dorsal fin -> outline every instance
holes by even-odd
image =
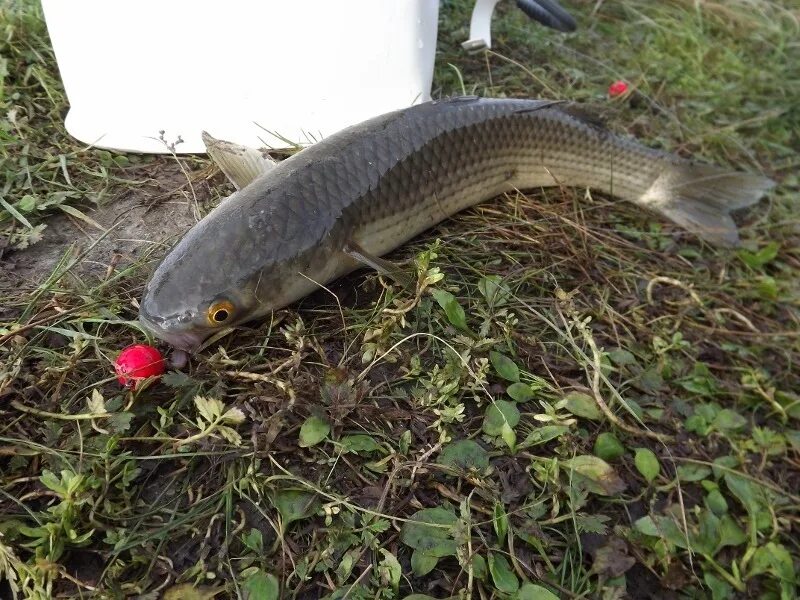
[[[558,105],[558,109],[590,126],[603,131],[608,131],[608,125],[606,120],[603,115],[604,111],[598,106],[594,106],[587,104],[581,104],[570,102]]]
[[[559,111],[572,117],[592,127],[605,132],[608,131],[607,123],[602,115],[605,112],[601,107],[596,105],[580,104],[564,100],[553,100],[551,101],[543,100],[532,106],[517,110],[516,113],[531,113],[550,109]]]
[[[235,187],[239,190],[245,187],[260,175],[274,167],[276,162],[256,149],[215,138],[203,130],[202,138],[211,159],[222,171]]]

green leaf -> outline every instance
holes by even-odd
[[[57,493],[62,498],[68,494],[67,488],[64,482],[63,471],[62,474],[62,478],[60,479],[50,470],[44,469],[39,478],[41,483],[51,490]]]
[[[499,307],[505,304],[508,298],[511,294],[510,290],[502,283],[502,277],[495,275],[483,277],[478,284],[478,289],[484,297],[489,307],[492,308]]]
[[[778,299],[780,290],[777,282],[773,277],[767,276],[758,277],[758,282],[756,289],[760,297],[764,299],[773,301]]]
[[[201,585],[194,585],[190,583],[182,583],[184,584],[173,585],[163,591],[163,595],[160,595],[161,600],[208,600],[216,595],[216,589]],[[247,600],[253,600],[251,597]]]
[[[374,533],[382,533],[388,530],[391,525],[387,519],[377,518],[369,524],[368,527],[369,530]]]
[[[25,194],[14,206],[20,211],[26,213],[32,212],[36,207],[37,201],[36,197],[29,194]]]
[[[712,472],[715,478],[718,479],[724,476],[731,469],[735,469],[739,464],[739,460],[736,456],[730,455],[725,455],[715,458],[712,464]]]
[[[226,440],[236,446],[239,446],[241,443],[241,438],[240,434],[233,429],[229,427],[222,425],[218,425],[214,430]],[[237,409],[230,409],[233,410],[239,410]]]
[[[613,495],[625,489],[626,485],[613,468],[607,463],[598,457],[589,455],[581,455],[568,460],[563,463],[565,467],[572,469],[574,473],[585,478],[589,491],[601,495]]]
[[[111,415],[105,423],[105,427],[112,433],[122,433],[128,430],[132,419],[134,415],[130,412],[116,412]]]
[[[244,596],[245,600],[276,600],[279,598],[280,586],[278,580],[274,575],[258,570],[246,579],[243,586]]]
[[[490,361],[496,373],[504,379],[514,382],[519,382],[520,378],[520,371],[517,365],[509,358],[503,354],[495,351],[490,351]]]
[[[733,596],[733,589],[727,582],[720,578],[716,577],[713,573],[705,572],[703,580],[711,591],[712,595],[712,600],[727,600]]]
[[[178,371],[170,371],[161,377],[161,382],[169,387],[178,389],[189,387],[196,384],[196,382],[186,374]]]
[[[768,428],[755,426],[751,431],[752,440],[757,447],[769,456],[781,456],[786,450],[786,437],[781,433],[776,432]]]
[[[621,457],[625,451],[624,447],[614,434],[609,432],[604,432],[599,435],[595,442],[593,451],[596,456],[608,462],[613,461]]]
[[[655,454],[650,450],[646,448],[638,448],[636,450],[634,463],[637,469],[650,484],[657,477],[660,471],[660,464]]]
[[[694,413],[700,416],[709,423],[713,421],[716,416],[721,409],[721,407],[716,403],[704,403],[698,405],[695,410]]]
[[[755,485],[752,481],[734,473],[726,472],[724,476],[724,480],[728,488],[746,510],[749,516],[748,523],[750,531],[750,537],[752,545],[756,545],[757,530],[759,517],[759,513],[764,512],[769,514],[768,506],[769,500],[766,496],[763,488]]]
[[[634,528],[641,533],[647,536],[654,537],[659,537],[660,535],[658,528],[653,518],[648,515],[637,520],[634,524]]]
[[[686,419],[684,426],[688,432],[692,432],[704,437],[710,432],[711,428],[707,420],[701,416],[695,414]]]
[[[14,218],[24,225],[30,229],[34,228],[29,221],[13,206],[8,203],[7,201],[0,197],[0,205],[6,209]]]
[[[699,528],[689,528],[689,539],[693,550],[702,554],[709,555],[713,555],[719,545],[720,538],[719,533],[719,519],[711,512],[707,510],[703,510],[698,516]]]
[[[672,518],[664,516],[647,516],[637,520],[634,524],[634,528],[645,535],[661,538],[674,545],[680,548],[687,549],[688,547],[687,538]]]
[[[519,581],[517,577],[511,569],[507,559],[504,555],[496,553],[489,553],[488,558],[488,566],[496,589],[505,593],[515,593],[519,588]]]
[[[721,516],[728,511],[728,506],[727,502],[722,494],[718,489],[713,489],[706,497],[706,503],[710,510],[717,516]]]
[[[606,533],[608,528],[606,522],[610,520],[610,517],[605,515],[590,515],[576,514],[573,518],[574,523],[579,532],[591,533],[595,533],[603,535]]]
[[[590,396],[581,392],[571,392],[555,406],[558,408],[565,407],[571,413],[577,416],[592,420],[601,420],[603,416],[594,399]]]
[[[616,349],[607,353],[612,362],[616,365],[619,366],[633,365],[637,364],[635,356],[630,352],[626,350],[622,349]]]
[[[682,527],[679,516],[647,516],[633,523],[636,530],[646,535],[659,538],[678,548],[685,549],[691,549],[702,554],[713,555],[724,545],[729,545],[725,537],[727,524],[723,521],[730,518],[726,515],[721,520],[709,511],[705,510],[698,515],[698,525],[689,524],[689,534],[688,539]]]
[[[713,395],[716,391],[717,385],[709,369],[705,364],[699,362],[694,364],[692,373],[678,381],[681,386],[688,391],[704,396],[708,396]]]
[[[378,570],[381,575],[381,579],[384,584],[388,583],[396,596],[402,572],[401,566],[395,555],[388,550],[381,548],[380,551],[384,558],[379,564]]]
[[[437,460],[438,463],[465,471],[473,470],[482,471],[489,467],[489,456],[486,450],[473,440],[459,440],[446,445],[442,450]]]
[[[77,535],[77,533],[73,530],[68,530],[68,536],[71,544],[75,546],[81,546],[85,542],[89,540],[94,533],[94,529],[88,531],[81,535]]]
[[[700,481],[708,477],[712,472],[710,467],[704,465],[688,464],[677,467],[677,475],[681,481],[690,482],[695,482]]]
[[[51,534],[45,527],[37,527],[33,528],[20,523],[16,528],[16,532],[17,532],[27,537],[34,538],[38,538],[38,541],[34,544],[26,544],[26,546],[34,546],[39,545],[49,538]]]
[[[242,536],[242,541],[245,545],[247,547],[257,553],[263,552],[263,537],[261,531],[252,527],[248,534]]]
[[[792,556],[784,546],[769,541],[767,544],[758,548],[753,556],[748,573],[748,577],[766,573],[771,573],[780,580],[794,584],[797,582],[794,571]]]
[[[224,409],[224,404],[219,400],[215,398],[207,398],[199,395],[194,398],[195,405],[202,418],[209,424],[220,418]]]
[[[663,378],[656,368],[651,368],[641,372],[634,384],[645,393],[655,394],[664,388]]]
[[[720,540],[718,545],[718,549],[728,546],[738,546],[747,542],[747,535],[730,515],[726,514],[720,518],[719,529],[719,534]]]
[[[495,502],[493,513],[493,523],[496,534],[500,544],[502,545],[506,537],[509,526],[509,518],[502,503],[500,502]]]
[[[403,526],[400,537],[403,543],[429,557],[437,558],[455,554],[458,546],[452,537],[451,530],[458,520],[455,514],[441,507],[418,510]]]
[[[486,560],[480,555],[474,553],[471,563],[474,577],[482,581],[486,579],[488,573],[487,568]]]
[[[423,594],[416,594],[416,593],[404,597],[402,600],[436,600],[436,598]],[[412,563],[413,561],[413,555],[412,557]]]
[[[502,427],[500,436],[506,444],[513,452],[516,448],[516,443],[517,437],[515,432],[509,424],[505,423]]]
[[[312,515],[316,512],[319,502],[316,494],[302,490],[280,490],[274,493],[273,504],[281,516],[284,532],[292,522],[306,518]]]
[[[644,412],[650,420],[656,421],[660,421],[664,416],[665,412],[665,408],[655,407],[649,407],[644,410]]]
[[[557,596],[545,588],[541,586],[529,583],[527,583],[522,586],[514,597],[515,600],[559,600],[558,596]]]
[[[411,565],[414,575],[421,577],[431,572],[437,565],[439,558],[425,553],[419,550],[413,550],[411,558]]]
[[[330,424],[325,420],[317,416],[312,415],[306,419],[301,427],[299,437],[299,445],[304,448],[313,446],[325,439],[330,431]]]
[[[559,437],[569,430],[568,426],[556,425],[547,425],[532,429],[522,443],[518,445],[518,449],[523,449],[542,444]]]
[[[449,322],[455,327],[464,331],[468,331],[465,312],[454,296],[450,293],[446,291],[438,289],[433,289],[431,293],[436,301],[445,312]]]
[[[412,439],[412,435],[410,430],[404,430],[400,437],[398,444],[398,448],[400,452],[400,454],[404,455],[408,454],[408,453]]]
[[[385,473],[388,469],[387,465],[387,461],[384,457],[384,459],[373,461],[368,462],[363,465],[370,470],[377,473]]]
[[[340,441],[340,442],[346,451],[359,454],[362,453],[369,453],[382,450],[382,446],[371,436],[364,434],[345,435]]]
[[[339,559],[335,571],[337,577],[337,581],[342,585],[350,577],[357,560],[357,551],[353,550],[349,550],[342,555]]]
[[[530,400],[534,397],[534,393],[532,389],[529,385],[521,383],[513,383],[506,390],[507,394],[514,400],[518,402],[526,402]]]
[[[503,400],[497,400],[488,406],[483,423],[482,429],[487,435],[494,436],[499,436],[503,434],[504,424],[513,429],[518,423],[520,418],[520,414],[515,403]]]
[[[713,428],[725,433],[736,431],[743,428],[747,423],[746,419],[734,411],[729,409],[722,409],[715,417],[711,424]]]
[[[777,256],[779,248],[780,247],[778,242],[772,241],[765,246],[765,247],[754,253],[744,249],[739,250],[738,254],[741,260],[750,267],[754,269],[759,269],[771,261]]]
[[[784,408],[785,411],[788,416],[793,419],[800,420],[800,394],[791,392],[787,390],[775,390],[774,395],[775,401]],[[796,430],[792,432],[795,435],[799,434]],[[791,434],[787,431],[783,431],[789,436]]]

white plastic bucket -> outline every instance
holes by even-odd
[[[213,136],[252,146],[288,147],[288,142],[306,144],[375,115],[423,101],[430,97],[437,34],[438,0],[170,0],[42,0],[46,21],[70,106],[66,121],[67,131],[80,141],[107,149],[154,153],[168,152],[158,133],[163,130],[166,141],[184,140],[174,148],[181,153],[204,152],[200,132],[207,129]]]

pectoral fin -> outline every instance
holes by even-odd
[[[237,189],[242,189],[260,175],[274,167],[276,162],[256,149],[223,140],[216,139],[204,131],[202,134],[202,138],[210,157]]]
[[[374,269],[379,273],[391,279],[400,285],[410,290],[414,290],[416,286],[412,278],[398,265],[381,257],[375,256],[367,252],[354,242],[348,242],[344,248],[344,252],[356,260]]]

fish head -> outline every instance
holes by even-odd
[[[184,351],[195,353],[208,337],[226,328],[257,319],[271,311],[281,308],[317,288],[302,273],[314,280],[328,279],[327,272],[319,272],[315,265],[327,262],[319,257],[334,256],[341,242],[331,236],[320,242],[321,235],[308,235],[308,211],[303,209],[303,198],[298,197],[296,180],[286,177],[295,171],[285,169],[268,180],[257,180],[229,197],[185,233],[154,271],[146,287],[139,307],[141,324],[155,336]],[[287,158],[273,173],[291,161]]]
[[[220,290],[199,285],[190,288],[174,286],[176,278],[170,277],[173,273],[164,277],[155,277],[150,281],[140,302],[139,317],[140,324],[157,338],[165,341],[175,348],[192,353],[196,352],[207,338],[224,328],[233,326],[253,318],[253,303],[244,292],[249,286],[236,287]]]
[[[261,281],[260,274],[245,269],[238,251],[243,247],[223,231],[207,230],[201,221],[167,255],[151,276],[139,304],[139,320],[142,326],[156,337],[179,349],[192,353],[197,351],[206,339],[221,330],[248,321],[260,315],[255,312],[263,307],[256,297],[253,287]]]

